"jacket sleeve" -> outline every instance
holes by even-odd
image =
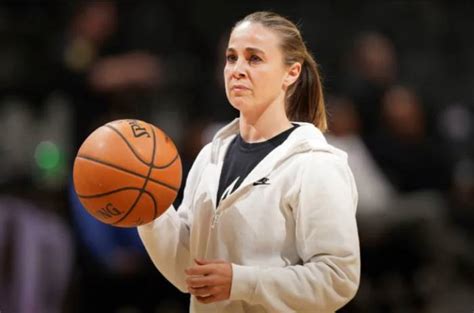
[[[192,264],[190,254],[190,225],[192,224],[194,195],[202,172],[207,162],[210,148],[209,145],[204,147],[196,159],[191,168],[186,181],[182,202],[177,211],[172,206],[159,217],[153,221],[147,224],[138,227],[138,232],[147,252],[154,264],[167,280],[168,280],[182,292],[187,292],[184,270]]]
[[[303,264],[284,267],[253,267],[233,264],[233,277],[231,293],[231,300],[243,300],[252,304],[259,304],[273,312],[334,312],[353,298],[358,288],[360,276],[360,259],[358,234],[355,216],[357,203],[357,193],[353,176],[344,158],[328,153],[314,153],[309,154],[309,158],[299,173],[299,187],[293,193],[293,214],[295,221],[296,248]]]

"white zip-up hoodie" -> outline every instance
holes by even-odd
[[[220,174],[227,147],[239,130],[238,118],[217,133],[212,142],[204,147],[196,159],[187,178],[183,201],[177,211],[172,207],[151,223],[138,227],[139,234],[151,259],[164,276],[182,292],[187,292],[184,269],[194,265],[193,258],[221,259],[231,262],[233,273],[230,300],[204,305],[191,296],[190,312],[207,312],[257,313],[264,312],[333,312],[352,299],[358,288],[360,273],[360,260],[358,234],[355,216],[357,201],[357,192],[352,174],[347,164],[347,157],[345,153],[329,145],[320,131],[313,124],[303,123],[290,134],[286,141],[272,151],[252,170],[239,187],[216,207],[216,198]],[[266,184],[252,184],[266,177]]]

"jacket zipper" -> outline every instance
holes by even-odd
[[[219,219],[223,212],[224,208],[222,208],[222,203],[224,203],[235,197],[239,194],[248,189],[252,186],[253,182],[247,182],[247,184],[243,185],[242,185],[225,199],[219,202],[219,205],[215,208],[214,213],[211,224],[211,229],[215,228],[219,221]],[[266,177],[270,175],[275,169],[290,157],[302,151],[306,151],[306,149],[298,149],[300,150],[295,150],[292,154],[286,157],[279,160],[271,169],[267,171],[266,175],[262,175],[262,177]],[[220,167],[218,177],[220,177],[220,173],[222,169],[222,166]]]
[[[211,228],[214,229],[218,222],[219,218],[221,214],[221,212],[217,212],[217,210],[214,214],[211,225]]]
[[[242,193],[248,189],[253,184],[250,184],[250,183],[243,186],[241,186],[235,191],[226,198],[224,200],[220,201],[218,207],[215,209],[211,224],[211,228],[214,229],[217,224],[218,224],[220,216],[222,215],[224,210],[226,210],[225,206],[223,209],[222,204],[226,202],[227,202],[234,197],[238,196],[237,195]]]

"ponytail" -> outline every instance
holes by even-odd
[[[290,120],[313,123],[317,127],[324,133],[327,129],[327,123],[324,98],[322,84],[316,62],[315,61],[310,53],[306,51],[300,75],[298,79],[287,91],[286,106],[286,114]]]

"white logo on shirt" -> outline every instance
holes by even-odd
[[[234,187],[238,180],[239,180],[240,176],[238,176],[224,191],[222,194],[220,201],[224,200],[227,196],[233,192]]]

